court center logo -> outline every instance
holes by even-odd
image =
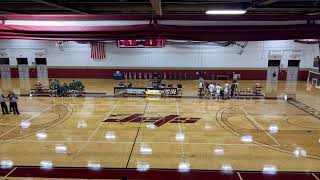
[[[181,117],[178,115],[170,115],[163,117],[146,117],[142,114],[117,114],[115,115],[111,115],[110,118],[107,119],[102,122],[106,122],[110,123],[113,122],[124,123],[128,122],[129,123],[152,123],[157,127],[159,127],[167,123],[195,123],[202,118],[185,118]]]

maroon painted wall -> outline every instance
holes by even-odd
[[[48,68],[48,74],[49,78],[92,78],[111,79],[113,74],[117,69],[91,69],[69,68]],[[240,80],[265,80],[267,72],[266,70],[235,70],[229,69],[231,70],[205,70],[207,79],[213,75],[229,75],[231,78],[233,73],[240,74],[241,76]],[[199,75],[195,74],[199,71],[197,70],[189,70],[165,69],[167,70],[161,69],[118,69],[122,72],[137,72],[135,73],[144,72],[151,72],[166,73],[167,77],[176,73],[178,77],[181,73],[183,77],[186,72],[191,79],[197,79]],[[308,76],[308,70],[300,70],[299,73],[298,80],[306,80]],[[18,78],[18,68],[11,68],[11,73],[13,78]],[[37,77],[35,68],[30,68],[29,70],[31,79]],[[281,71],[279,76],[279,80],[286,80],[286,70]]]

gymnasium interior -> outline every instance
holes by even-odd
[[[0,117],[0,178],[6,180],[90,179],[197,180],[320,180],[320,0],[95,0],[91,1],[73,0],[0,0],[0,71],[1,75],[0,98],[2,113]]]

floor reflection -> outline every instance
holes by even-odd
[[[21,79],[20,77],[20,89],[18,89],[18,91],[20,90],[20,94],[28,94],[31,88],[30,79],[30,78]]]
[[[1,79],[1,83],[2,87],[1,88],[2,92],[6,92],[12,89],[12,79],[10,78],[6,78],[8,79]]]

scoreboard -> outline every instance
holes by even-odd
[[[148,40],[117,40],[117,46],[120,48],[160,48],[165,47],[165,45],[166,41],[162,39],[150,39]]]

